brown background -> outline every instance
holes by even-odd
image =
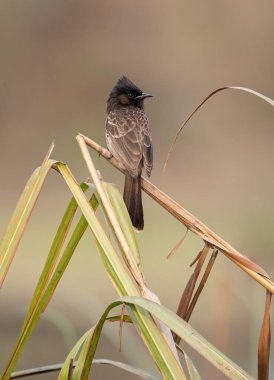
[[[272,107],[252,95],[236,92],[223,92],[208,102],[181,134],[166,176],[162,176],[161,170],[171,139],[180,123],[211,90],[224,85],[248,86],[273,98],[273,1],[254,2],[222,1],[195,2],[147,0],[129,1],[66,1],[2,0],[0,6],[0,167],[1,175],[0,198],[0,231],[2,235],[24,185],[31,173],[40,163],[52,140],[57,142],[53,157],[67,163],[79,181],[88,173],[74,139],[79,131],[104,144],[105,101],[111,88],[120,75],[125,74],[145,91],[153,93],[155,97],[146,101],[146,110],[150,119],[155,151],[155,161],[152,180],[238,249],[260,264],[273,276],[274,226],[274,209],[273,202],[274,116]],[[79,247],[50,305],[28,343],[16,368],[25,368],[63,361],[74,341],[95,322],[105,307],[118,296],[103,269],[89,231]],[[256,376],[256,348],[264,305],[264,290],[220,254],[211,277],[190,322],[196,329],[241,366]],[[2,368],[7,360],[17,335],[52,239],[70,195],[58,175],[52,171],[47,181],[0,295],[0,363]],[[184,228],[144,195],[145,229],[138,237],[148,284],[159,296],[163,304],[174,310],[191,271],[188,266],[201,247],[201,241],[190,234],[176,257],[166,263],[164,258],[184,233]],[[132,328],[125,327],[122,354],[118,353],[117,327],[106,326],[97,357],[116,359],[155,371],[149,356]],[[186,347],[204,379],[224,379],[221,374]],[[94,154],[95,161],[105,179],[122,185],[123,177]],[[94,379],[116,378],[135,379],[119,370],[96,366],[94,370]]]

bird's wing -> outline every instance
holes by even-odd
[[[144,164],[147,176],[150,177],[153,166],[153,150],[152,139],[150,131],[148,127],[147,125],[147,127],[144,134],[144,145],[143,152]]]
[[[141,170],[144,146],[144,131],[147,125],[147,118],[142,116],[144,114],[135,109],[131,110],[130,109],[122,112],[110,112],[107,117],[106,122],[106,140],[108,148],[115,158],[121,162],[129,173],[134,177],[138,176]]]

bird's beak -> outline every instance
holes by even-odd
[[[142,100],[149,97],[153,97],[153,95],[146,93],[142,93],[142,95],[136,97],[136,99],[141,100]]]

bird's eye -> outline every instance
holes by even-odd
[[[133,93],[129,93],[128,96],[128,98],[132,99],[134,97]]]

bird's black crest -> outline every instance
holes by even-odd
[[[110,96],[116,96],[129,93],[133,93],[136,95],[140,95],[142,94],[142,90],[140,89],[131,81],[125,76],[120,77],[117,82],[113,88],[111,92]]]

